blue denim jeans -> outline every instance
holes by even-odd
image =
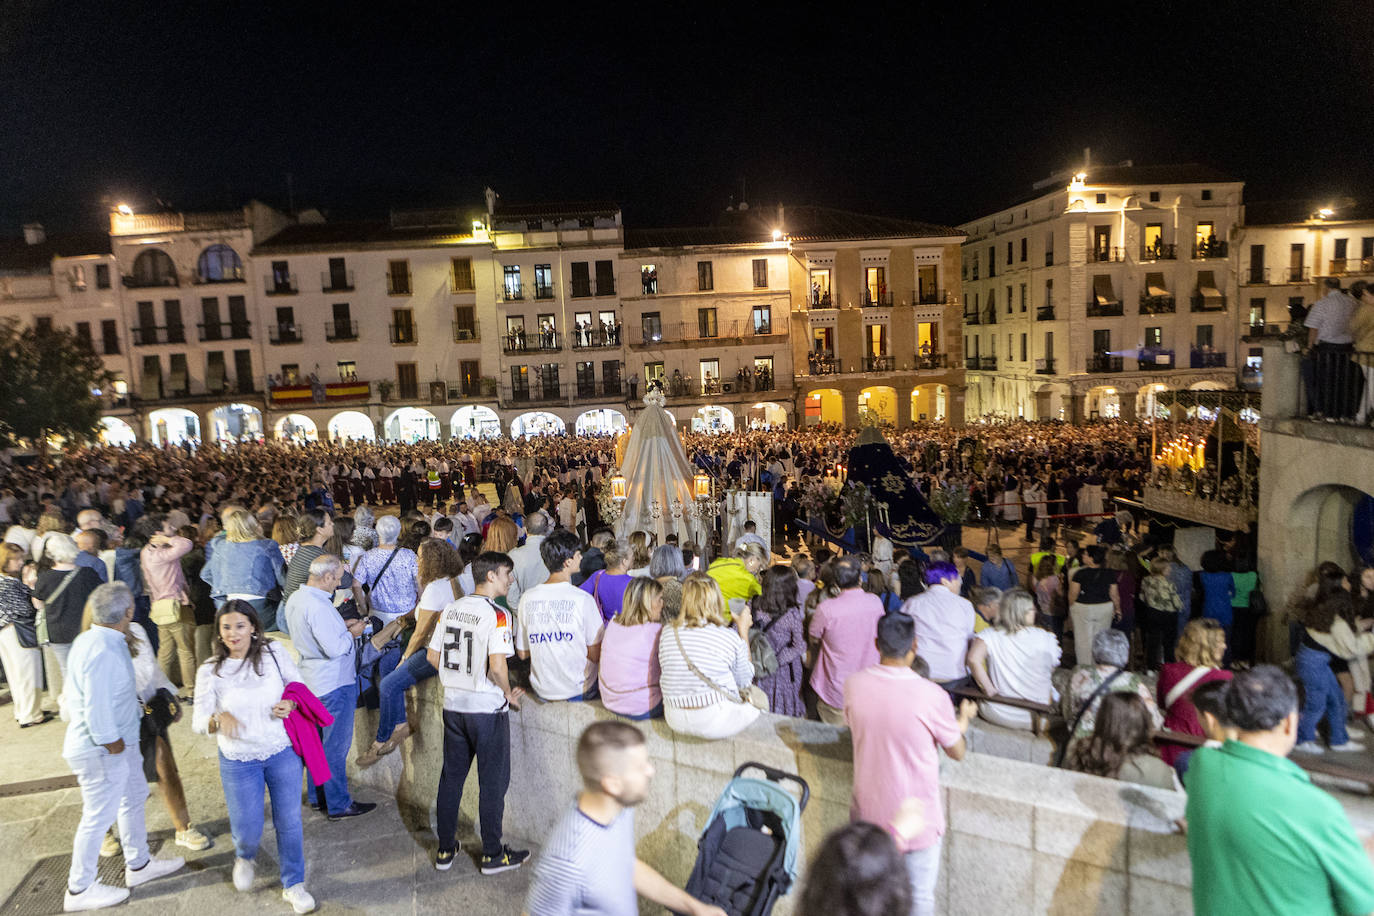
[[[305,863],[301,807],[302,761],[289,746],[268,759],[256,761],[238,761],[219,756],[221,777],[227,804],[236,856],[250,861],[256,859],[264,824],[263,790],[265,785],[270,797],[283,888],[289,888],[305,880]]]
[[[1300,644],[1296,655],[1295,667],[1304,689],[1304,697],[1299,716],[1297,739],[1299,743],[1316,740],[1316,727],[1323,717],[1327,719],[1331,746],[1343,745],[1349,740],[1346,725],[1346,704],[1340,685],[1330,667],[1330,654]]]
[[[327,813],[336,814],[347,809],[352,805],[347,776],[347,756],[352,745],[355,711],[358,692],[356,681],[352,681],[320,698],[321,702],[334,718],[334,722],[322,730],[323,749],[331,772],[331,778],[320,787],[323,791]]]
[[[417,683],[437,675],[437,670],[428,662],[426,650],[419,649],[381,679],[379,691],[379,722],[376,737],[378,744],[388,740],[396,726],[406,720],[405,701],[405,692]]]

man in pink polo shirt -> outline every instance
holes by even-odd
[[[876,645],[881,661],[854,674],[844,684],[844,716],[852,734],[854,769],[851,820],[871,822],[890,831],[904,855],[912,888],[915,916],[932,916],[945,819],[939,798],[939,758],[937,744],[954,760],[962,759],[966,750],[964,735],[978,708],[971,700],[961,701],[957,718],[943,689],[910,669],[916,655],[914,621],[903,613],[886,614],[877,625]],[[897,828],[902,809],[915,798],[925,811],[925,828],[911,836]]]
[[[846,556],[835,562],[833,570],[841,594],[819,603],[811,619],[809,639],[819,649],[810,683],[818,698],[818,710],[821,720],[831,725],[844,725],[844,683],[850,675],[879,661],[874,642],[877,622],[885,612],[880,598],[863,590],[861,586],[862,566],[856,557]]]

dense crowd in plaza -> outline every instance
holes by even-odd
[[[773,490],[772,542],[751,530],[703,545],[614,532],[600,512],[617,451],[613,437],[177,448],[79,449],[0,464],[0,656],[20,727],[42,727],[59,708],[68,724],[63,753],[83,788],[67,893],[68,910],[107,907],[130,893],[95,881],[99,856],[124,856],[128,889],[181,868],[182,859],[149,855],[142,817],[148,782],[156,780],[182,847],[199,851],[216,842],[194,823],[216,801],[184,793],[167,730],[184,700],[194,732],[214,736],[235,854],[234,887],[250,892],[269,793],[284,900],[309,913],[300,791],[306,773],[312,804],[331,820],[366,816],[376,805],[353,798],[346,775],[357,707],[376,710],[377,730],[355,766],[369,768],[409,740],[405,692],[432,677],[442,686],[444,751],[437,799],[435,868],[446,871],[457,860],[460,797],[473,762],[478,770],[481,873],[518,869],[530,854],[507,845],[501,829],[511,768],[508,712],[531,702],[599,702],[619,718],[589,727],[576,749],[584,788],[534,860],[528,914],[637,913],[636,894],[678,912],[719,915],[635,858],[633,816],[654,775],[638,723],[660,717],[673,732],[713,740],[734,737],[765,713],[816,719],[852,730],[854,752],[853,823],[824,841],[800,892],[802,913],[932,913],[945,824],[939,798],[939,751],[960,759],[971,722],[1031,731],[1038,703],[1064,717],[1063,767],[1186,794],[1197,913],[1374,911],[1374,872],[1337,801],[1311,785],[1287,754],[1361,749],[1346,725],[1374,721],[1368,658],[1374,648],[1374,570],[1321,565],[1299,595],[1265,595],[1247,533],[1224,535],[1197,556],[1174,544],[1172,531],[1118,510],[1111,498],[1138,496],[1151,466],[1149,425],[1112,422],[1081,427],[1017,422],[886,431],[901,468],[924,493],[949,482],[968,486],[974,519],[1006,529],[984,549],[902,549],[876,535],[867,552],[843,551],[805,530],[799,483],[843,474],[855,431],[826,428],[684,436],[687,458],[719,479]],[[1287,615],[1298,681],[1257,659],[1257,627],[1268,613]],[[1023,528],[1028,561],[1016,564],[995,544]]]

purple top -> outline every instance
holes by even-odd
[[[606,708],[621,715],[637,716],[646,714],[662,703],[658,652],[658,642],[661,629],[661,623],[648,623],[627,627],[613,621],[607,624],[602,643],[602,654],[598,674],[602,701]]]
[[[577,587],[596,598],[604,622],[608,623],[619,614],[622,607],[624,594],[633,577],[627,574],[612,575],[599,570]]]

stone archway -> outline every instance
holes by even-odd
[[[860,419],[882,425],[895,425],[897,421],[897,397],[895,389],[889,386],[871,386],[860,391],[858,403]]]
[[[787,415],[785,407],[781,404],[774,402],[760,402],[752,405],[747,412],[747,423],[750,428],[765,428],[773,430],[787,429]]]
[[[469,405],[456,409],[450,420],[450,437],[472,438],[499,437],[502,433],[502,425],[499,417],[495,411],[488,407],[479,405]]]
[[[366,414],[358,411],[343,411],[330,418],[327,425],[327,432],[331,441],[346,441],[353,440],[374,441],[376,437],[373,422]]]
[[[948,412],[949,390],[947,386],[939,384],[920,385],[913,389],[910,396],[910,418],[912,422],[945,422]]]
[[[726,433],[733,432],[735,428],[735,417],[733,411],[727,407],[716,405],[708,405],[700,408],[690,419],[690,430],[695,433]]]
[[[845,421],[843,395],[838,389],[826,388],[808,391],[805,395],[805,426],[824,424],[843,425]]]
[[[1136,396],[1137,414],[1140,418],[1149,420],[1168,419],[1169,415],[1168,408],[1160,404],[1159,399],[1160,395],[1170,390],[1167,385],[1160,383],[1153,383],[1142,386]]]
[[[149,441],[155,446],[159,447],[168,444],[176,446],[201,439],[200,420],[194,412],[183,408],[163,408],[152,412],[148,415],[149,431]]]
[[[263,439],[263,420],[261,410],[250,405],[239,403],[234,403],[214,409],[210,414],[210,441],[222,443],[231,443]]]
[[[575,422],[574,428],[577,435],[607,435],[618,434],[627,428],[627,421],[625,415],[620,411],[608,408],[597,408],[585,412],[578,416]]]
[[[132,426],[121,418],[107,416],[101,418],[98,438],[103,445],[117,447],[128,447],[136,444],[137,436]]]
[[[1122,399],[1123,395],[1120,388],[1113,386],[1096,386],[1087,392],[1085,403],[1086,419],[1119,419],[1122,414]]]
[[[551,413],[543,411],[535,411],[522,414],[513,420],[511,426],[511,434],[512,438],[554,435],[563,435],[566,431],[566,424],[562,419]]]
[[[385,420],[384,427],[386,440],[412,443],[423,440],[438,440],[440,436],[440,423],[436,416],[427,409],[414,407],[404,407],[395,411]]]
[[[279,440],[303,443],[310,443],[318,440],[318,429],[316,423],[309,417],[302,414],[289,414],[278,421],[274,428],[274,435]]]

